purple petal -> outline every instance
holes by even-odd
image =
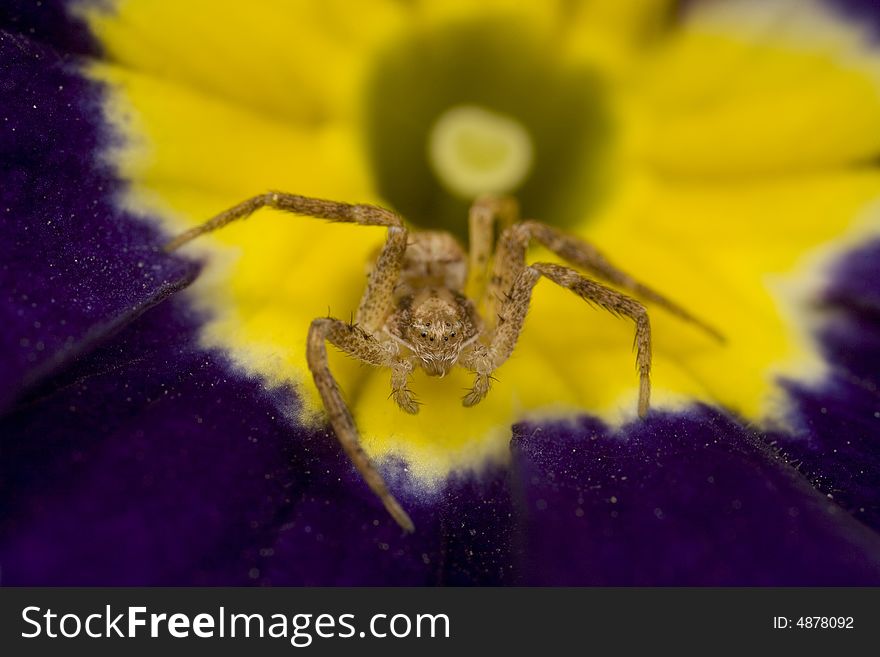
[[[875,0],[823,0],[827,7],[835,11],[845,18],[853,21],[869,29],[875,42],[880,38],[880,4]]]
[[[877,283],[877,275],[880,268],[880,241],[875,241],[850,252],[836,262],[831,271],[831,282],[825,294],[826,304],[850,311],[856,310],[863,315],[862,321],[866,328],[871,328],[870,324],[875,323],[880,312],[880,287]],[[876,367],[872,372],[879,372]]]
[[[876,284],[880,277],[880,243],[875,242],[847,254],[833,268],[833,278],[822,307],[830,316],[821,334],[821,345],[832,370],[822,385],[809,387],[792,382],[786,383],[796,410],[793,419],[797,431],[775,435],[776,443],[816,487],[876,531],[880,531],[880,359],[880,293]]]
[[[100,47],[84,23],[74,17],[69,8],[72,4],[71,0],[5,0],[0,7],[0,28],[52,46],[57,52],[84,55],[98,55]],[[87,1],[97,4],[107,0],[76,0],[80,5]]]
[[[275,418],[277,411],[257,383],[228,383],[212,356],[193,349],[192,326],[173,306],[165,303],[119,334],[112,344],[99,350],[25,400],[1,425],[5,437],[2,491],[4,500],[3,557],[5,584],[59,584],[234,583],[246,581],[259,547],[272,541],[266,534],[274,518],[298,492],[287,476],[290,457],[284,449],[293,440]]]
[[[421,500],[404,497],[403,501],[413,517],[417,530],[412,536],[402,537],[397,527],[387,523],[382,509],[376,505],[352,504],[348,498],[362,486],[349,467],[343,467],[343,480],[339,481],[339,467],[317,496],[312,493],[299,503],[279,533],[268,575],[274,585],[494,585],[516,583],[518,577],[511,551],[515,512],[510,500],[507,472],[494,471],[486,473],[478,480],[471,477],[454,478],[442,493]]]
[[[195,318],[185,311],[185,305],[176,301],[163,303],[126,328],[113,341],[35,392],[0,423],[5,452],[0,473],[0,497],[3,509],[0,554],[6,584],[415,584],[501,582],[511,574],[507,547],[510,522],[488,522],[512,516],[504,474],[454,483],[441,497],[426,501],[403,498],[420,529],[415,536],[405,538],[359,478],[331,434],[292,427],[278,411],[295,408],[296,400],[288,391],[267,392],[259,382],[237,376],[221,356],[197,348]]]
[[[758,437],[718,411],[703,409],[684,414],[656,414],[615,436],[597,422],[583,419],[575,430],[561,425],[518,426],[514,444],[516,459],[515,479],[519,482],[525,550],[522,576],[528,584],[649,585],[785,585],[880,584],[880,537],[814,489],[793,467],[789,467]]]
[[[0,359],[0,410],[26,389],[91,347],[133,317],[190,281],[195,267],[162,254],[156,247],[160,243],[154,229],[115,208],[114,197],[122,188],[98,155],[112,138],[101,122],[100,89],[77,74],[68,60],[22,36],[0,32],[0,81],[4,98],[0,129],[0,180],[0,294]]]

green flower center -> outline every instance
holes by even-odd
[[[515,194],[525,214],[560,226],[584,221],[606,186],[601,165],[607,158],[612,131],[601,82],[593,71],[566,61],[557,43],[549,37],[539,37],[530,26],[495,17],[405,35],[380,55],[367,88],[365,122],[369,158],[378,188],[385,200],[418,226],[450,230],[465,240],[468,204],[481,193]]]
[[[465,199],[470,199],[482,193],[504,194],[515,191],[530,171],[533,158],[533,147],[531,139],[525,127],[515,119],[497,114],[476,106],[458,106],[447,111],[439,118],[431,130],[428,145],[429,161],[436,176],[449,192]]]

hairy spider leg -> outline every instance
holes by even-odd
[[[462,403],[469,407],[479,402],[488,392],[493,371],[502,365],[511,355],[522,330],[534,286],[542,276],[570,290],[588,302],[595,304],[614,314],[632,319],[636,328],[635,337],[636,357],[640,380],[638,415],[643,418],[648,412],[650,397],[651,340],[649,317],[645,307],[637,301],[623,294],[589,279],[568,267],[550,263],[535,263],[521,268],[508,291],[500,302],[495,330],[488,346],[479,345],[462,360],[462,365],[475,372],[475,384]]]
[[[220,213],[207,221],[180,234],[165,246],[165,251],[172,251],[201,235],[217,230],[236,220],[246,218],[260,208],[269,207],[300,215],[340,222],[377,226],[392,226],[403,227],[403,222],[400,216],[389,210],[376,206],[364,204],[351,204],[274,191],[270,191],[250,198]]]
[[[389,490],[384,480],[363,450],[353,416],[345,403],[338,385],[328,366],[326,342],[333,344],[350,356],[376,366],[394,367],[397,360],[397,347],[391,342],[381,342],[357,326],[331,318],[319,318],[314,320],[310,326],[307,343],[307,361],[317,387],[320,393],[332,427],[343,449],[369,487],[379,498],[391,516],[407,532],[414,532],[414,523]]]
[[[360,436],[353,418],[329,369],[325,342],[329,341],[350,356],[372,365],[392,368],[392,388],[399,405],[410,412],[417,408],[406,386],[406,378],[413,367],[399,356],[399,347],[379,332],[393,305],[393,291],[400,274],[407,241],[407,231],[398,215],[386,209],[370,205],[355,205],[279,192],[269,192],[248,199],[176,237],[165,246],[166,251],[173,251],[197,237],[221,228],[238,219],[244,219],[260,208],[269,207],[305,216],[369,226],[388,226],[388,237],[378,257],[359,305],[355,325],[330,318],[316,318],[310,326],[307,343],[307,361],[335,434],[343,449],[368,486],[376,494],[395,521],[406,531],[414,532],[414,525],[408,515],[390,492],[384,480],[361,447]]]
[[[646,301],[653,303],[675,316],[698,327],[719,342],[725,342],[724,335],[710,324],[695,316],[675,302],[634,278],[614,265],[594,246],[556,228],[534,220],[526,220],[503,232],[497,248],[495,275],[490,283],[490,299],[499,297],[508,290],[513,280],[525,263],[525,259],[530,240],[534,239],[549,250],[567,262]]]
[[[468,219],[469,231],[469,260],[467,293],[479,306],[487,290],[486,286],[495,239],[494,233],[496,224],[503,230],[515,224],[519,219],[519,209],[517,201],[511,197],[497,197],[488,195],[480,197],[470,206]]]
[[[526,258],[530,240],[534,239],[563,259],[660,306],[675,316],[700,328],[720,342],[724,341],[723,335],[716,329],[667,298],[613,265],[592,245],[555,228],[533,220],[525,220],[503,230],[497,242],[492,275],[487,285],[485,321],[492,334],[492,346],[475,345],[461,360],[461,364],[476,373],[475,384],[463,400],[466,406],[477,404],[489,391],[492,371],[509,358],[518,338],[530,299],[531,289],[538,279],[537,274],[529,285]],[[550,264],[543,264],[531,268],[585,298],[617,314],[628,316],[636,322],[637,362],[640,374],[639,415],[647,414],[650,396],[650,325],[643,306],[629,297],[578,275],[584,283],[576,282],[569,274],[563,275]],[[491,224],[499,215],[499,201],[485,197],[472,207],[471,219],[472,233],[491,234]],[[577,275],[572,269],[563,269]]]

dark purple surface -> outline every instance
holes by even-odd
[[[337,466],[332,473],[300,500],[282,525],[273,546],[273,556],[265,567],[266,581],[276,585],[490,585],[513,584],[520,580],[512,555],[512,542],[514,510],[511,504],[506,472],[493,471],[480,478],[450,481],[445,491],[426,500],[402,497],[418,529],[414,535],[403,537],[397,527],[386,520],[384,512],[371,500],[347,464],[335,460]],[[324,433],[321,438],[325,445],[335,440]],[[340,470],[347,474],[340,483],[338,476]],[[361,500],[352,499],[352,495],[359,491]]]
[[[831,308],[837,308],[850,312],[854,321],[869,324],[876,323],[880,314],[880,287],[877,280],[877,268],[880,261],[880,241],[874,241],[851,251],[839,259],[831,269],[832,282],[825,295],[824,304]],[[845,340],[838,343],[845,345]],[[879,370],[874,368],[874,373]]]
[[[785,384],[797,404],[793,420],[795,432],[776,434],[777,444],[807,478],[861,521],[880,532],[880,298],[877,287],[880,264],[880,242],[859,249],[841,259],[835,268],[835,278],[819,308],[831,317],[821,334],[823,351],[830,366],[830,373],[821,386],[812,387],[790,382]]]
[[[874,42],[880,37],[880,3],[875,0],[823,0],[826,5],[846,18],[857,22],[861,25],[869,29]]]
[[[0,435],[4,436],[0,483],[3,512],[0,555],[5,584],[414,584],[502,582],[510,563],[505,547],[508,524],[487,527],[485,518],[511,514],[502,474],[453,485],[447,493],[430,504],[403,497],[421,531],[406,539],[362,483],[330,434],[299,429],[281,418],[279,409],[295,409],[296,399],[288,390],[268,392],[258,382],[234,375],[221,355],[197,348],[194,334],[198,323],[182,301],[173,300],[147,312],[104,347],[29,395],[13,413],[0,420]]]
[[[581,420],[577,429],[557,425],[519,426],[513,445],[517,461],[513,479],[520,485],[521,534],[525,543],[524,583],[564,585],[835,585],[880,584],[880,537],[815,489],[759,437],[716,410],[699,409],[687,414],[658,413],[614,436],[593,420]]]
[[[98,88],[75,73],[72,62],[22,36],[0,32],[0,93],[3,99],[0,121],[0,298],[0,354],[0,411],[25,387],[31,385],[74,356],[85,351],[130,318],[187,283],[194,273],[192,266],[157,252],[158,238],[154,230],[117,210],[113,200],[122,187],[97,155],[113,136],[103,127]]]
[[[49,44],[59,52],[81,55],[97,55],[100,51],[99,45],[88,30],[87,26],[69,11],[70,0],[4,0],[0,6],[0,28],[10,32],[20,34],[32,40]],[[76,0],[81,4],[89,2],[94,5],[106,5],[113,0]]]
[[[657,413],[615,434],[590,418],[570,425],[516,426],[511,469],[453,481],[434,496],[401,495],[420,531],[404,538],[356,476],[330,434],[298,428],[286,418],[297,402],[291,390],[269,390],[231,368],[222,354],[201,350],[195,339],[200,321],[183,298],[162,299],[192,276],[193,266],[158,254],[156,231],[113,205],[122,185],[94,156],[112,137],[100,121],[100,89],[77,76],[66,59],[26,37],[4,34],[0,43],[0,88],[5,96],[0,128],[0,413],[0,549],[3,584],[880,584],[880,397],[877,390],[880,361],[879,247],[869,244],[840,260],[822,306],[832,318],[820,337],[833,372],[820,387],[789,384],[796,433],[761,436],[716,409],[699,407],[681,414]],[[36,37],[76,52],[91,52],[42,13]],[[26,3],[13,27],[36,26]]]

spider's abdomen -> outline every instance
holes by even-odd
[[[450,233],[442,231],[419,231],[410,233],[400,277],[399,296],[406,296],[426,288],[444,288],[458,292],[463,292],[467,277],[467,256],[458,242]]]

